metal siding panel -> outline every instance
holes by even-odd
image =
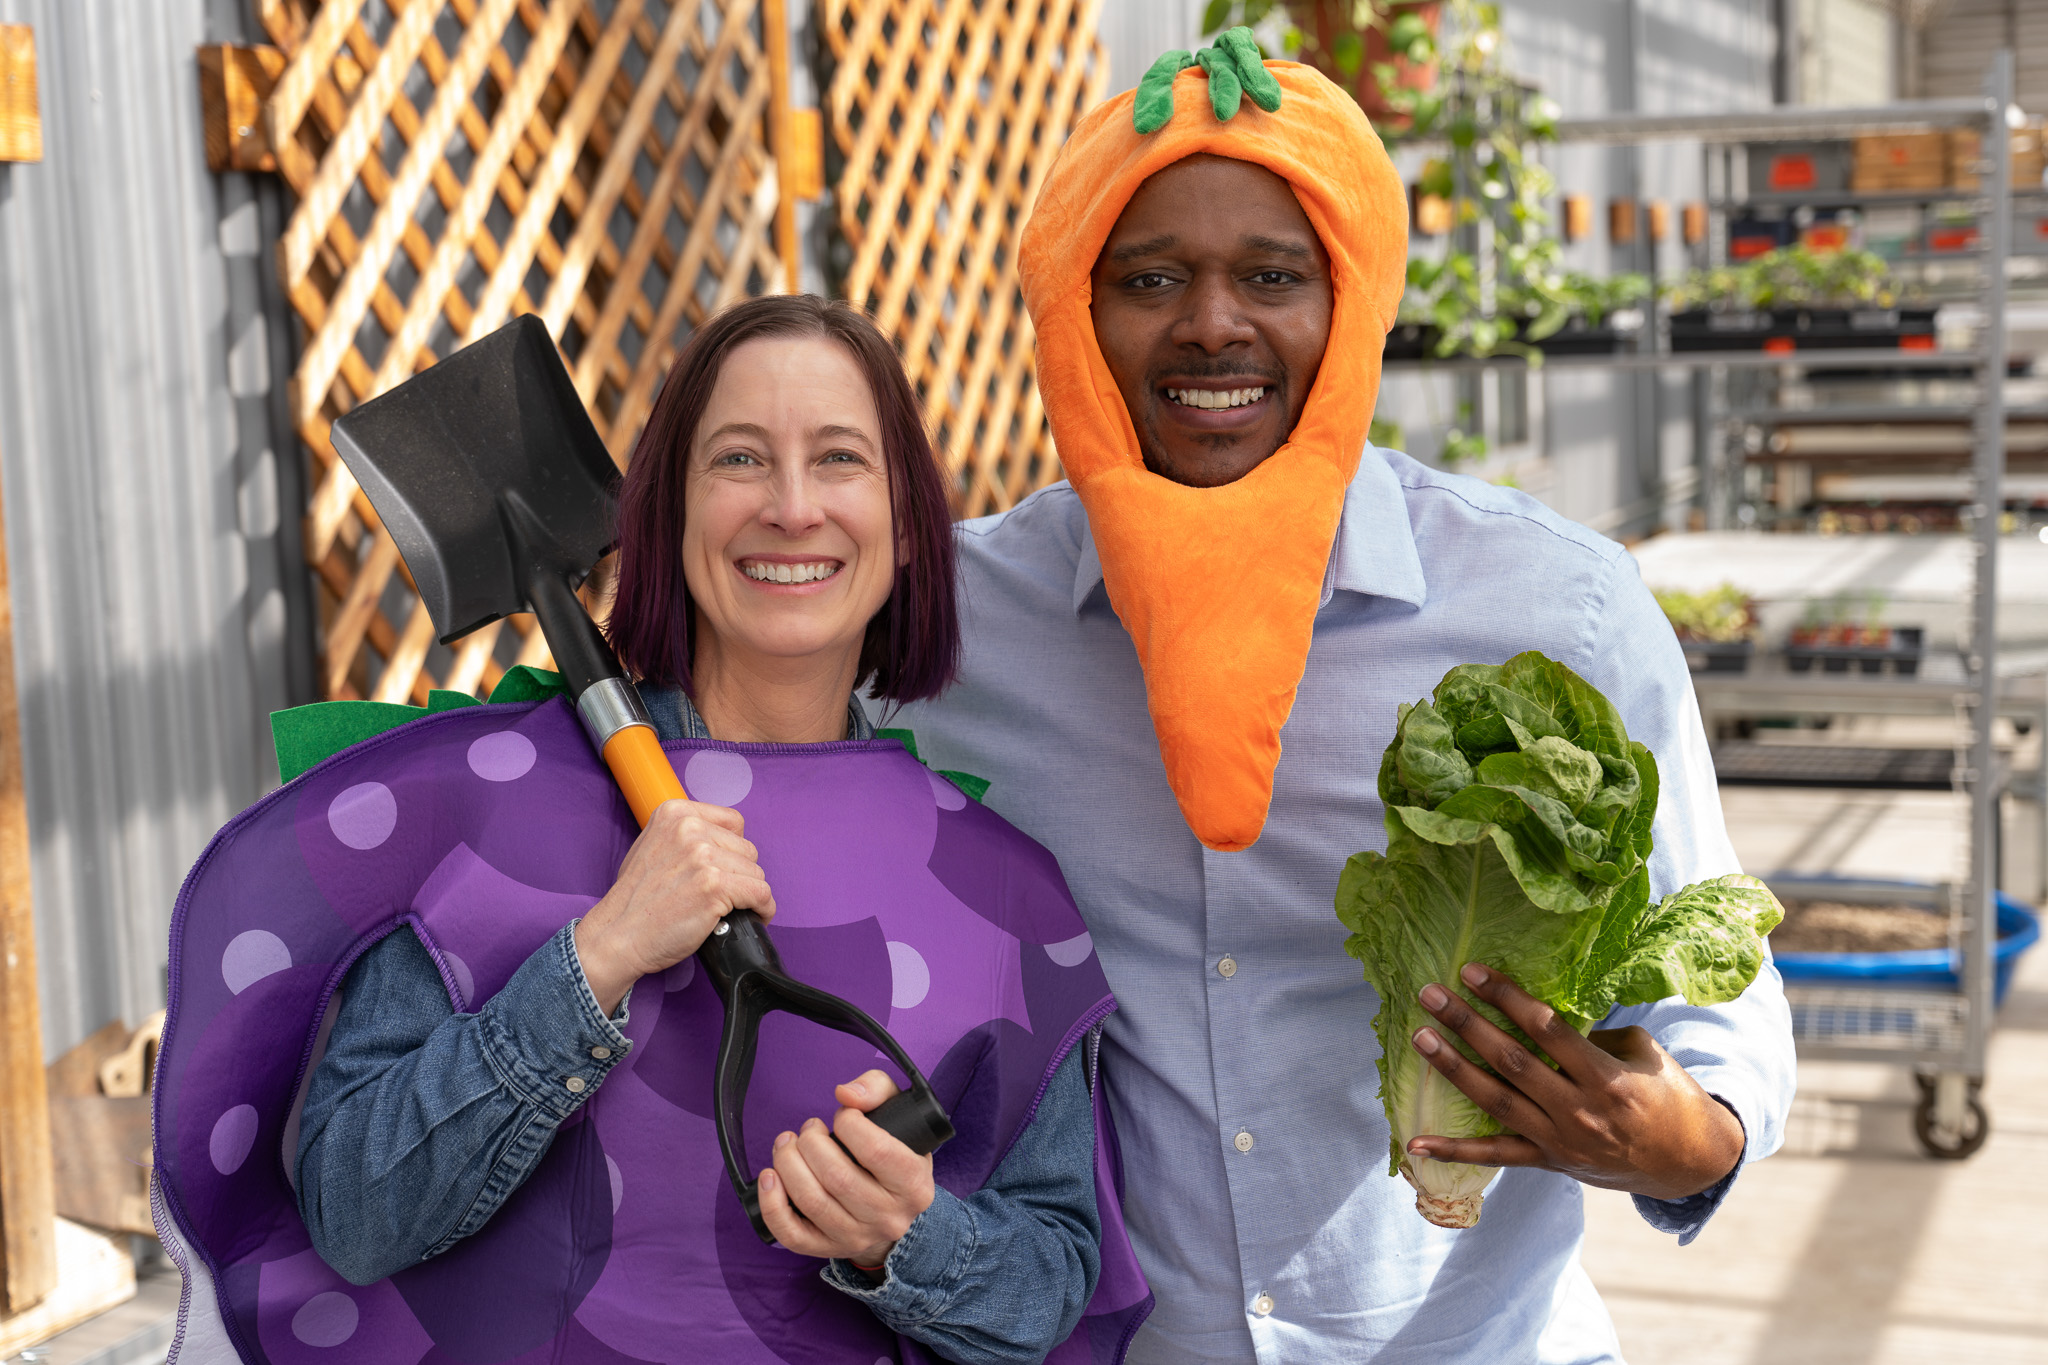
[[[0,167],[0,453],[6,482],[46,1048],[54,1057],[112,1016],[134,1021],[161,1006],[169,913],[184,872],[217,827],[275,780],[265,715],[293,700],[285,612],[295,574],[296,481],[273,455],[271,390],[282,376],[262,273],[270,269],[258,188],[245,177],[214,177],[204,169],[193,49],[221,32],[220,4],[201,0],[0,0],[0,20],[34,25],[42,69],[46,157],[41,165]]]

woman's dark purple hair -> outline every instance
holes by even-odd
[[[685,581],[681,555],[688,470],[693,438],[729,353],[748,341],[771,337],[819,336],[843,345],[864,375],[879,417],[896,534],[908,552],[885,605],[868,624],[855,684],[881,698],[905,702],[936,697],[954,677],[960,650],[953,541],[944,481],[915,396],[891,345],[865,314],[848,304],[808,295],[775,295],[741,301],[715,315],[693,334],[668,373],[628,466],[620,494],[617,588],[606,632],[625,669],[647,681],[691,690],[693,603]]]

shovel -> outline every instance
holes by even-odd
[[[527,314],[346,415],[332,425],[332,443],[392,535],[444,645],[502,616],[533,610],[580,719],[643,828],[661,802],[687,796],[662,748],[642,700],[574,592],[614,542],[618,475],[542,322]],[[772,1244],[746,1158],[743,1113],[762,1018],[779,1009],[873,1043],[908,1077],[911,1086],[871,1112],[869,1118],[918,1154],[930,1154],[955,1132],[923,1073],[877,1020],[850,1002],[788,976],[760,918],[737,908],[722,920],[697,953],[726,1009],[716,1065],[716,1129],[729,1179],[759,1237]]]

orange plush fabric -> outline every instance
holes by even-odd
[[[1174,85],[1175,113],[1162,130],[1143,136],[1134,131],[1130,91],[1085,116],[1058,156],[1023,235],[1019,270],[1037,334],[1037,377],[1062,464],[1086,507],[1111,602],[1136,644],[1168,779],[1191,830],[1212,849],[1238,851],[1256,842],[1266,818],[1284,725],[1301,678],[1346,486],[1357,467],[1376,400],[1384,338],[1395,318],[1405,273],[1407,207],[1403,184],[1356,102],[1311,67],[1271,61],[1283,91],[1282,107],[1270,114],[1247,101],[1227,123],[1215,119],[1201,67],[1181,71]],[[1255,162],[1287,180],[1330,256],[1335,296],[1331,338],[1302,416],[1287,445],[1235,484],[1205,490],[1181,486],[1146,470],[1132,422],[1096,341],[1090,312],[1092,267],[1124,206],[1148,175],[1198,152]]]

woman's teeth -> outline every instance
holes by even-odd
[[[1166,391],[1169,398],[1178,403],[1199,408],[1217,410],[1244,406],[1262,399],[1268,390],[1262,387],[1225,390],[1188,389],[1170,389]]]
[[[802,584],[825,579],[837,572],[840,566],[833,562],[825,562],[798,564],[748,561],[741,564],[741,571],[748,577],[757,581],[785,584]]]

